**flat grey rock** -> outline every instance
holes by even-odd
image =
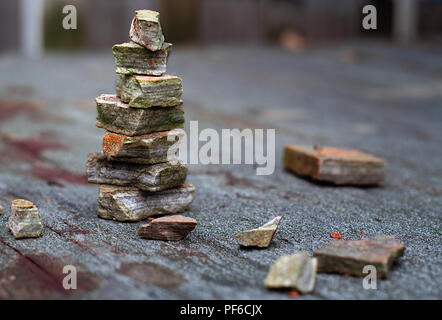
[[[110,161],[101,153],[89,153],[86,166],[86,170],[89,183],[100,184],[108,184],[118,186],[134,186],[145,191],[154,192],[160,191],[180,186],[184,183],[187,175],[187,167],[181,162],[168,162],[149,165]]]
[[[187,210],[194,198],[194,187],[190,184],[186,184],[173,188],[158,192],[148,192],[132,187],[121,187],[109,185],[100,185],[98,199],[98,216],[105,219],[111,219],[124,222],[127,221],[140,221],[152,216],[167,214],[175,214]]]

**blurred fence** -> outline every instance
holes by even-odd
[[[367,35],[361,30],[362,7],[367,4],[374,4],[378,9],[379,30],[369,33],[389,37],[394,35],[393,19],[397,20],[396,26],[409,26],[402,31],[405,35],[415,33],[422,37],[430,36],[433,38],[442,34],[442,2],[433,0],[263,0],[38,0],[0,0],[0,50],[15,50],[23,47],[23,40],[27,32],[24,28],[23,14],[27,9],[29,1],[40,1],[44,7],[42,40],[42,46],[49,49],[92,49],[109,48],[112,44],[128,40],[129,24],[135,9],[147,8],[161,11],[162,24],[167,40],[176,43],[185,42],[206,44],[216,43],[240,42],[244,43],[277,41],[284,32],[288,30],[311,41],[344,39]],[[78,30],[63,30],[62,25],[63,14],[60,9],[66,4],[73,4],[77,7],[79,24]],[[417,3],[399,14],[397,8],[405,3]],[[30,32],[35,32],[35,27],[27,26]],[[416,25],[412,23],[415,15]]]

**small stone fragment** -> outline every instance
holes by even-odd
[[[42,226],[41,217],[39,212],[37,208],[31,201],[20,199],[16,199],[11,202],[11,206],[10,215],[8,223],[9,224],[9,228],[16,239],[42,237]]]
[[[152,164],[176,160],[176,156],[179,146],[179,141],[183,138],[184,133],[178,130],[171,130],[173,131],[157,132],[133,137],[106,132],[103,138],[102,150],[109,160],[137,163]]]
[[[298,254],[283,256],[277,259],[277,261],[273,264],[268,273],[264,283],[267,288],[272,289],[295,289],[302,293],[309,293],[314,290],[317,266],[317,258],[310,258],[306,252],[300,252]]]
[[[140,108],[146,108],[158,106],[161,107],[167,107],[176,106],[182,104],[181,95],[182,97],[182,80],[178,77],[165,74],[161,76],[125,75],[119,75],[117,80],[116,89],[116,93],[124,103],[128,103],[129,107]]]
[[[281,216],[278,216],[273,219],[257,229],[247,230],[236,234],[236,239],[239,245],[242,246],[268,247],[270,244],[282,218]]]
[[[104,94],[96,98],[98,116],[96,123],[97,127],[103,128],[109,131],[129,136],[140,135],[155,132],[165,131],[184,127],[184,113],[182,105],[167,108],[159,107],[155,107],[143,109],[139,108],[131,108],[120,100],[116,95]]]
[[[122,187],[107,185],[100,185],[98,200],[98,216],[105,219],[113,219],[119,221],[140,221],[152,216],[163,214],[175,214],[187,210],[194,198],[194,187],[190,184],[185,184],[179,187],[157,192],[149,192],[143,191],[137,188],[129,187]]]
[[[151,51],[135,43],[115,44],[112,49],[114,55],[116,68],[116,73],[123,74],[134,74],[160,76],[165,73],[169,54],[172,46],[170,43],[164,43],[159,51]]]
[[[301,176],[306,176],[318,181],[322,181],[339,185],[383,185],[385,178],[385,161],[372,155],[355,150],[324,147],[292,145],[286,145],[284,150],[283,161],[283,166],[288,169]]]
[[[164,41],[164,37],[162,33],[160,22],[160,16],[159,12],[154,11],[150,10],[136,10],[134,19],[132,21],[130,30],[129,35],[131,40],[136,43],[143,46],[148,49],[152,51],[156,51],[161,49]]]
[[[196,226],[198,222],[194,219],[180,215],[174,215],[172,216],[167,216],[152,220],[149,224],[141,226],[139,229],[138,234],[141,238],[160,240],[181,240],[187,236]]]
[[[372,265],[376,267],[377,273],[377,277],[381,278],[385,278],[394,261],[398,258],[403,255],[405,248],[403,244],[396,240],[394,236],[379,236],[374,238],[353,241],[337,240],[332,241],[325,247],[315,252],[313,256],[318,258],[318,272],[347,274],[359,277],[364,277],[363,268],[367,265]]]
[[[149,165],[120,162],[113,162],[108,160],[104,154],[100,153],[90,153],[88,157],[86,168],[88,180],[89,183],[104,184],[109,184],[119,186],[133,186],[146,191],[155,192],[179,186],[184,183],[187,175],[187,167],[181,162],[174,163],[170,162]]]

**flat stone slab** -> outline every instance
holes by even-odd
[[[168,107],[180,105],[183,102],[181,98],[183,90],[182,87],[182,80],[178,77],[165,74],[157,77],[153,76],[131,75],[119,75],[116,85],[116,93],[124,103],[128,103],[129,107],[140,108],[147,108],[156,106],[163,107]]]
[[[130,136],[122,135],[110,132],[106,132],[103,137],[102,148],[103,152],[109,160],[145,164],[152,164],[165,162],[175,160],[179,145],[179,140],[183,138],[184,134],[181,130],[173,130],[172,131],[158,132],[137,136]]]
[[[264,283],[267,288],[272,289],[295,289],[302,293],[309,293],[314,291],[317,267],[317,258],[310,258],[307,253],[301,252],[296,254],[283,256],[277,259],[275,263],[271,267],[267,275]]]
[[[123,74],[134,74],[160,76],[166,72],[167,63],[172,44],[168,43],[164,43],[159,51],[151,51],[135,43],[123,43],[121,44],[117,44],[112,47],[113,54],[115,59],[116,73]]]
[[[198,222],[194,219],[180,215],[174,215],[172,216],[167,216],[155,219],[148,224],[140,227],[138,231],[138,235],[143,238],[150,239],[158,240],[175,241],[184,239],[196,226]]]
[[[104,94],[96,98],[97,110],[98,113],[96,122],[96,126],[112,132],[129,136],[140,135],[148,133],[172,130],[176,128],[183,128],[185,120],[184,117],[184,111],[182,105],[167,108],[159,107],[154,107],[145,109],[137,108],[132,108],[125,104],[116,95]]]
[[[98,184],[107,184],[119,186],[133,186],[146,191],[155,192],[177,187],[184,183],[187,175],[187,168],[183,163],[178,161],[174,163],[170,162],[148,165],[109,161],[103,153],[92,153],[88,155],[86,167],[88,182]]]
[[[155,11],[149,10],[135,10],[135,16],[132,21],[129,36],[132,41],[152,51],[156,51],[161,49],[164,42],[164,37],[162,33],[160,21],[160,13]]]
[[[30,201],[22,199],[16,199],[11,202],[10,215],[8,222],[8,225],[10,230],[16,239],[27,238],[34,238],[42,236],[42,227],[41,216],[36,206]]]
[[[286,145],[284,149],[283,160],[283,166],[288,169],[299,175],[308,177],[314,180],[326,182],[338,185],[383,185],[385,178],[385,161],[372,155],[356,150],[332,148],[328,147],[306,146],[300,145]]]
[[[359,277],[364,277],[363,268],[367,265],[372,265],[377,269],[377,278],[386,278],[388,271],[391,267],[394,261],[403,255],[405,248],[403,244],[396,240],[394,236],[380,236],[373,238],[353,241],[337,240],[332,241],[325,247],[316,251],[314,255],[318,260],[318,272],[346,274]]]
[[[108,185],[100,185],[98,197],[98,216],[105,219],[111,219],[119,221],[140,221],[152,216],[167,214],[174,214],[185,211],[190,205],[194,199],[194,194],[195,188],[190,184],[184,184],[178,187],[158,192],[148,192],[132,187],[123,187]]]
[[[276,232],[282,217],[278,216],[273,219],[257,229],[247,230],[236,234],[236,239],[239,245],[241,246],[250,247],[248,246],[265,248],[269,246]]]

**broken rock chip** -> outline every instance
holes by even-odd
[[[283,256],[277,259],[277,261],[273,264],[268,273],[264,283],[267,288],[272,289],[295,289],[302,293],[309,293],[314,290],[317,266],[317,258],[310,258],[306,252],[300,252],[298,254]]]
[[[117,44],[112,47],[113,54],[115,59],[116,72],[120,74],[134,74],[160,76],[165,73],[169,54],[172,46],[170,43],[164,43],[159,51],[151,51],[135,43],[124,43],[122,44]]]
[[[245,246],[268,247],[270,244],[282,218],[283,217],[279,216],[273,219],[262,226],[256,229],[248,230],[236,234],[236,239],[239,245]]]
[[[88,180],[89,183],[103,184],[107,184],[119,186],[133,186],[146,191],[155,192],[179,186],[184,183],[187,175],[187,167],[181,162],[168,162],[150,165],[108,161],[104,154],[100,153],[90,153],[88,157],[86,168]]]
[[[148,49],[152,51],[160,50],[162,46],[164,41],[164,37],[162,33],[160,22],[160,16],[159,12],[154,11],[150,10],[135,10],[135,16],[132,22],[129,34],[131,40],[136,43],[143,46]]]
[[[129,107],[142,108],[147,108],[156,106],[167,107],[176,106],[182,104],[181,95],[182,97],[182,81],[180,77],[163,74],[165,75],[154,77],[156,76],[128,75],[119,75],[117,80],[116,89],[116,93],[124,103],[128,103]]]
[[[172,216],[167,216],[152,220],[149,224],[141,226],[138,231],[138,235],[143,238],[159,240],[181,240],[187,236],[196,226],[198,222],[194,219],[180,215],[174,215]]]
[[[385,161],[372,155],[355,150],[311,146],[287,145],[284,150],[283,162],[283,166],[288,169],[301,176],[306,176],[318,181],[322,181],[339,185],[383,185],[385,178]]]
[[[16,199],[11,202],[11,208],[10,215],[8,223],[9,224],[9,228],[16,239],[25,238],[33,238],[42,236],[42,226],[41,217],[39,212],[37,208],[31,201],[20,199]]]
[[[120,100],[116,95],[104,94],[96,98],[98,116],[96,123],[97,127],[103,128],[109,131],[129,136],[140,135],[155,132],[165,131],[184,127],[184,113],[182,105],[166,108],[160,107],[144,108],[146,109],[136,108],[131,108]]]
[[[152,164],[176,160],[176,156],[179,146],[179,142],[185,134],[179,130],[171,130],[173,131],[159,132],[132,137],[108,132],[106,132],[103,138],[102,149],[109,160],[137,163]]]
[[[100,185],[98,200],[98,216],[105,219],[113,219],[119,221],[140,221],[152,216],[163,214],[175,214],[187,210],[194,198],[194,187],[190,184],[185,184],[178,187],[158,192],[149,192],[143,191],[137,188],[129,187],[121,187],[109,185]]]
[[[396,240],[394,236],[380,236],[373,238],[353,241],[335,240],[331,242],[325,247],[315,252],[314,255],[318,260],[318,272],[346,274],[361,277],[367,276],[363,272],[363,268],[367,265],[373,265],[376,269],[378,278],[385,278],[394,261],[398,258],[403,255],[405,248],[403,244]]]

